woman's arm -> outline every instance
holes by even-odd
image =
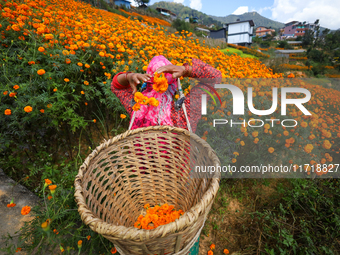
[[[121,72],[114,76],[114,77],[111,84],[111,91],[117,96],[124,107],[130,115],[132,114],[132,110],[131,101],[134,96],[134,94],[137,90],[136,85],[140,83],[140,80],[145,81],[147,81],[151,76],[147,74],[129,73]]]

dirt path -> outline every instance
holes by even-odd
[[[8,233],[12,236],[15,236],[11,243],[17,245],[18,239],[18,233],[16,234],[24,224],[24,222],[32,219],[32,215],[31,217],[30,214],[24,216],[20,214],[22,207],[27,206],[33,207],[40,199],[36,196],[26,188],[20,184],[16,185],[16,182],[4,174],[3,170],[0,168],[0,248],[4,248],[8,247],[2,237]],[[12,201],[10,200],[14,199],[15,207],[8,208],[7,205]],[[7,254],[0,251],[0,255]]]

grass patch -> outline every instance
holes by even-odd
[[[259,58],[253,55],[243,53],[242,51],[234,48],[228,47],[227,48],[220,50],[224,53],[230,56],[235,53],[236,54],[244,58],[253,58],[257,59]]]

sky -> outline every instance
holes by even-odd
[[[332,29],[340,29],[340,0],[260,0],[262,1],[254,0],[240,0],[236,1],[216,0],[162,0],[164,1],[181,3],[186,6],[190,7],[209,15],[220,16],[226,16],[230,14],[242,14],[246,12],[250,12],[255,11],[267,18],[277,21],[285,23],[292,21],[306,21],[312,23],[318,18],[321,26]],[[150,0],[150,5],[160,0]]]

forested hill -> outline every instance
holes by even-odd
[[[209,16],[223,23],[229,23],[234,22],[238,19],[243,20],[253,20],[255,24],[256,27],[261,26],[270,27],[274,29],[279,29],[283,27],[284,27],[284,23],[279,22],[266,18],[262,16],[256,12],[249,12],[239,15],[237,15],[231,14],[224,17],[213,16]]]
[[[183,19],[186,17],[197,17],[200,23],[204,25],[209,25],[214,24],[219,27],[222,27],[222,23],[219,21],[214,19],[208,15],[196,10],[192,9],[189,7],[183,5],[183,4],[171,2],[167,2],[161,1],[162,2],[157,2],[150,6],[152,8],[156,9],[157,7],[167,9],[171,11],[176,14],[179,18]]]
[[[245,13],[241,15],[235,15],[231,14],[224,17],[212,16],[193,9],[182,4],[173,2],[168,2],[160,1],[162,2],[157,2],[149,7],[156,9],[158,7],[167,9],[171,11],[176,14],[179,18],[183,19],[186,17],[197,17],[200,23],[204,25],[209,25],[214,24],[218,27],[222,27],[222,24],[234,22],[238,19],[243,20],[253,20],[256,26],[262,26],[271,27],[275,29],[283,28],[284,24],[264,17],[256,12],[251,12]]]

